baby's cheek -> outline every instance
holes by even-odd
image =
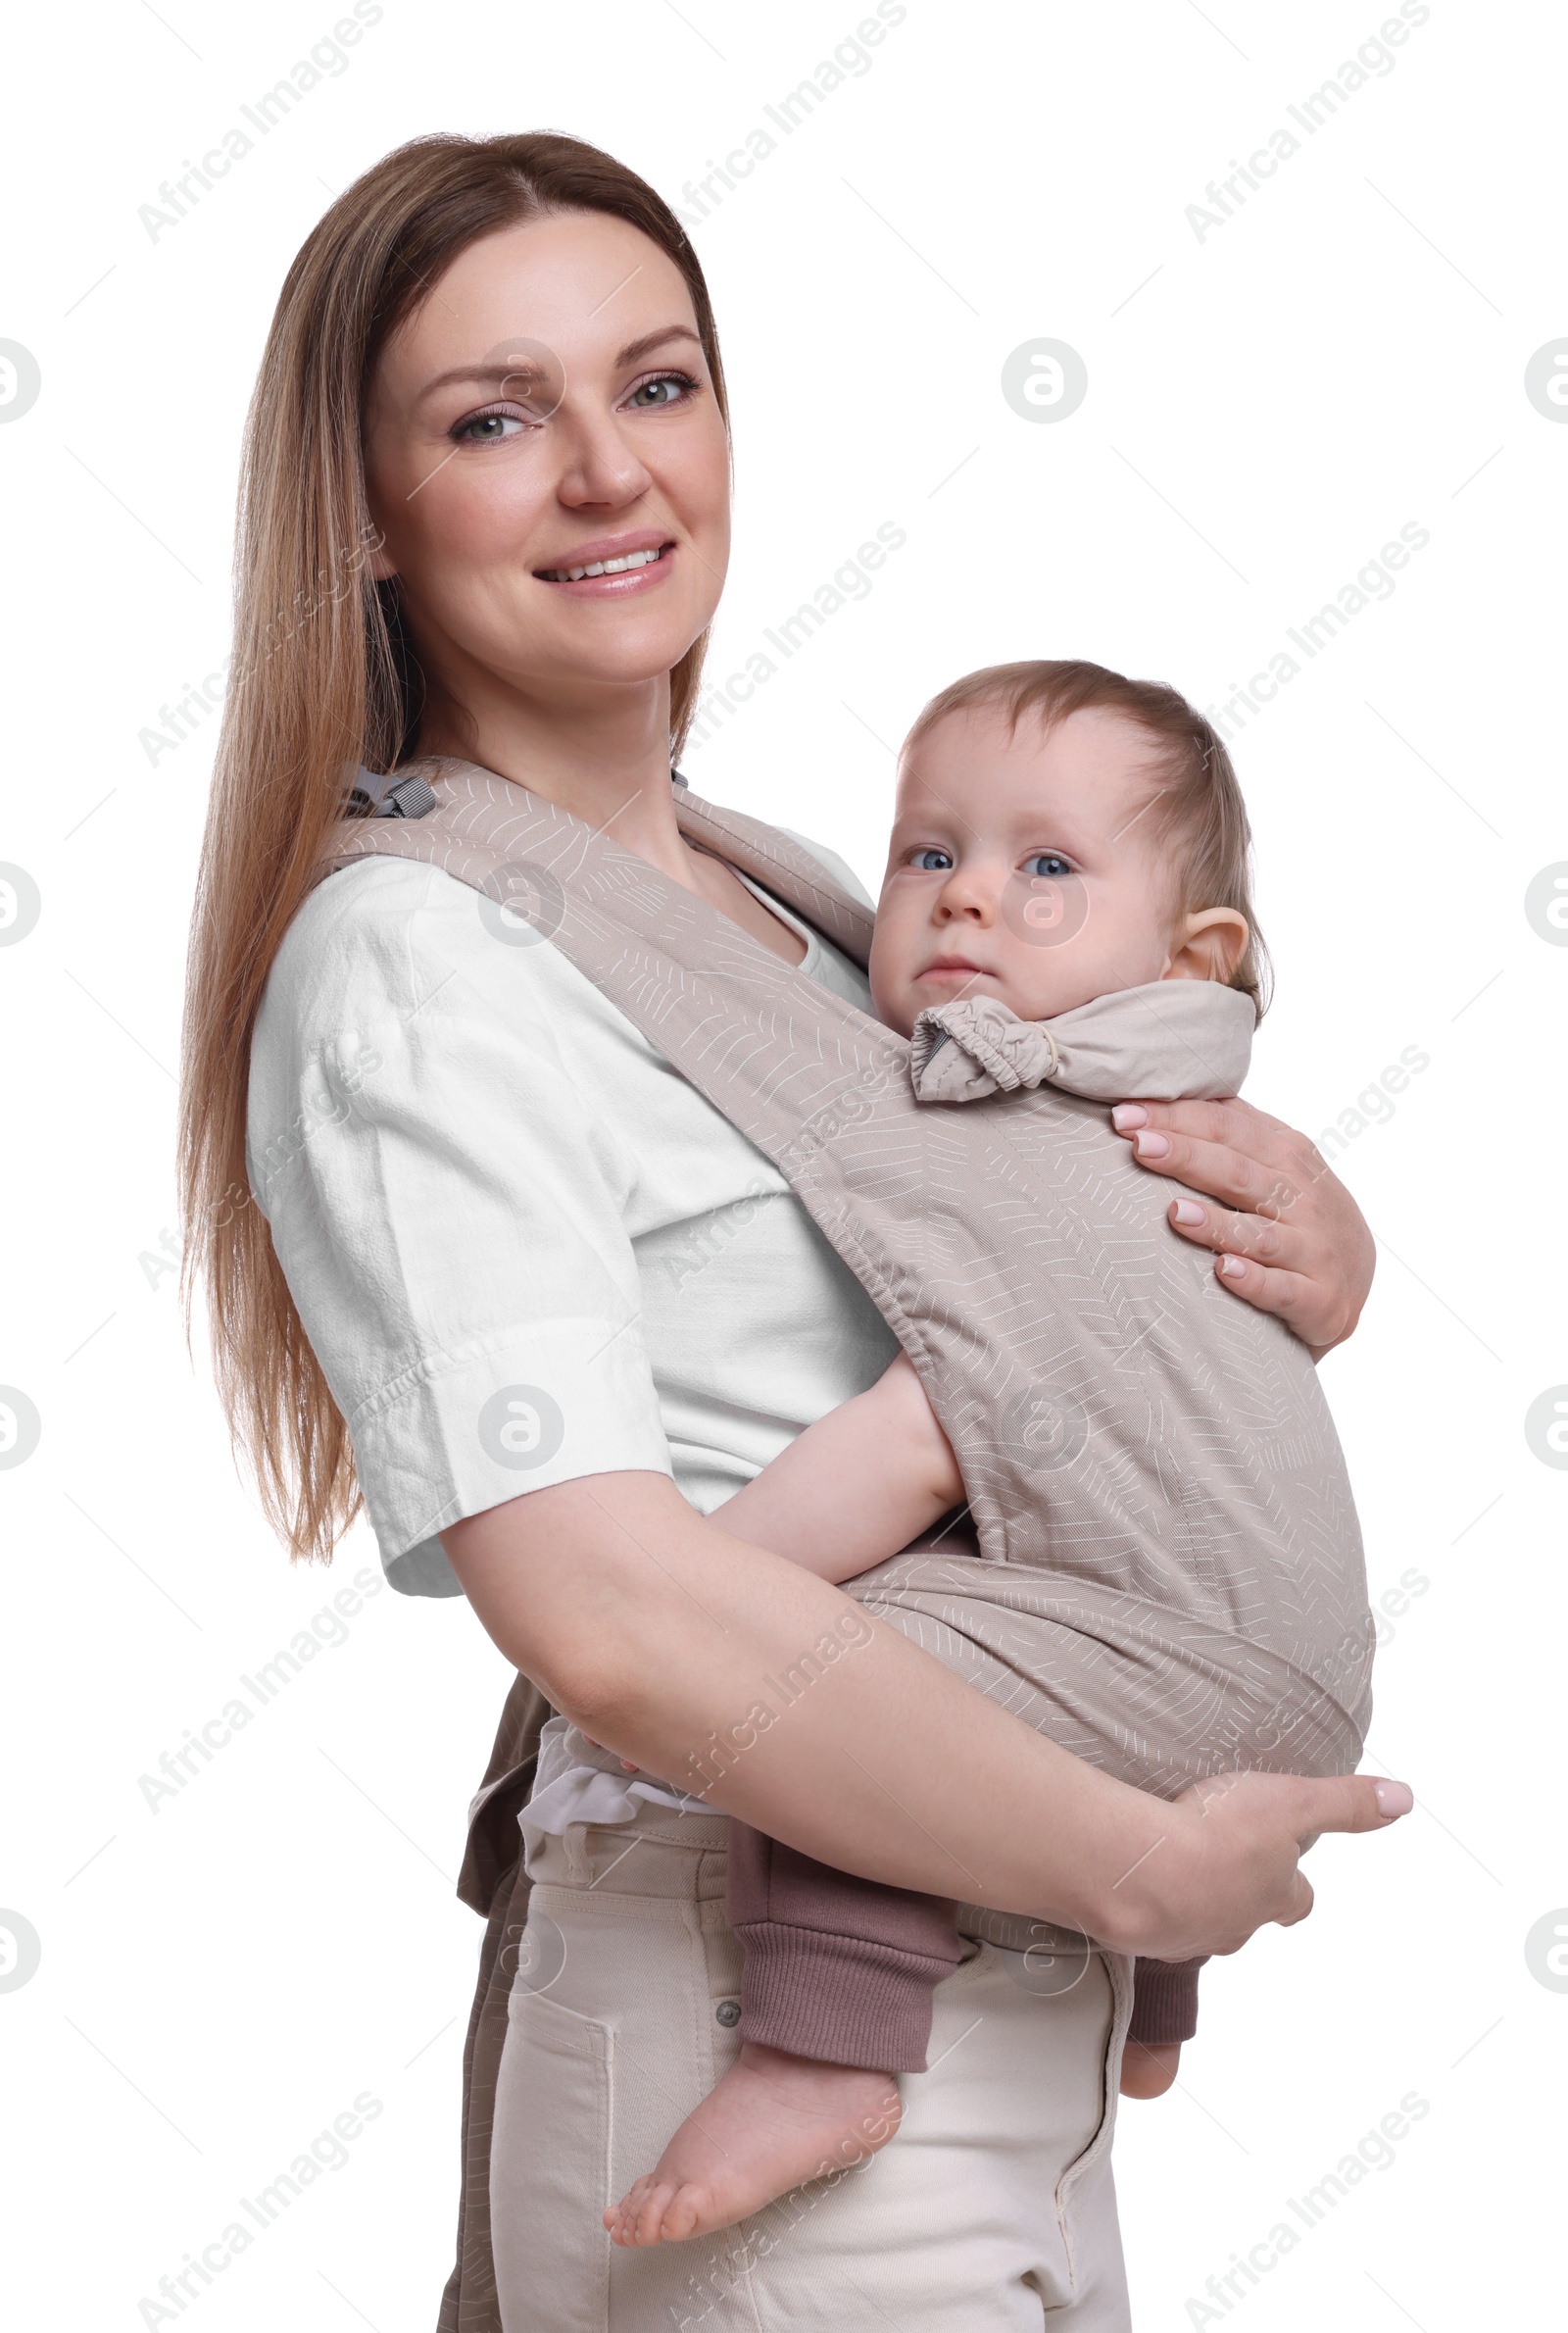
[[[1032,944],[1010,932],[1002,951],[1000,988],[1001,1000],[1026,1020],[1048,1020],[1129,983],[1117,977],[1115,968],[1103,962],[1102,950],[1085,922],[1053,945]]]
[[[914,1012],[910,994],[911,952],[907,945],[901,946],[895,918],[879,909],[868,963],[873,1008],[878,1019],[906,1037],[912,1030]]]
[[[898,1034],[906,1038],[911,1035],[916,1015],[916,1007],[906,988],[894,984],[885,986],[873,976],[872,983],[872,1009],[877,1019]]]

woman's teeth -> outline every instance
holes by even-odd
[[[619,558],[580,566],[549,571],[539,571],[542,580],[575,580],[635,570],[654,563],[662,557],[665,545],[659,548],[634,552]]]

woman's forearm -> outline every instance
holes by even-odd
[[[465,1589],[501,1649],[600,1743],[817,1858],[868,1877],[939,1894],[1079,1920],[1119,1872],[1105,1833],[1116,1830],[1104,1778],[1018,1724],[821,1579],[705,1521],[662,1475],[616,1473],[531,1493],[442,1534]],[[1160,1808],[1147,1800],[1122,1814],[1144,1816],[1128,1863],[1157,1835]]]
[[[1073,1923],[1110,1945],[1178,1959],[1236,1948],[1262,1919],[1300,1916],[1311,1897],[1295,1870],[1296,1843],[1316,1828],[1373,1827],[1370,1797],[1335,1800],[1339,1786],[1250,1776],[1206,1809],[1167,1805],[1112,1781],[1021,1724],[822,1580],[731,1535],[694,1513],[665,1476],[622,1472],[541,1489],[454,1526],[441,1536],[465,1589],[497,1645],[575,1722],[621,1756],[818,1859],[874,1880]]]

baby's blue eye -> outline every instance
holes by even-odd
[[[1043,878],[1059,878],[1067,876],[1074,871],[1069,863],[1058,854],[1052,852],[1042,852],[1031,856],[1023,864],[1023,871],[1032,876]]]
[[[915,851],[912,855],[910,865],[921,871],[945,871],[951,869],[954,864],[952,855],[937,846]]]

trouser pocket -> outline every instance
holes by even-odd
[[[614,2036],[610,2028],[563,2007],[533,1988],[523,1967],[510,1996],[508,2032],[497,2085],[490,2183],[493,2250],[503,2333],[608,2333],[611,2249],[600,2215],[610,2203]]]

